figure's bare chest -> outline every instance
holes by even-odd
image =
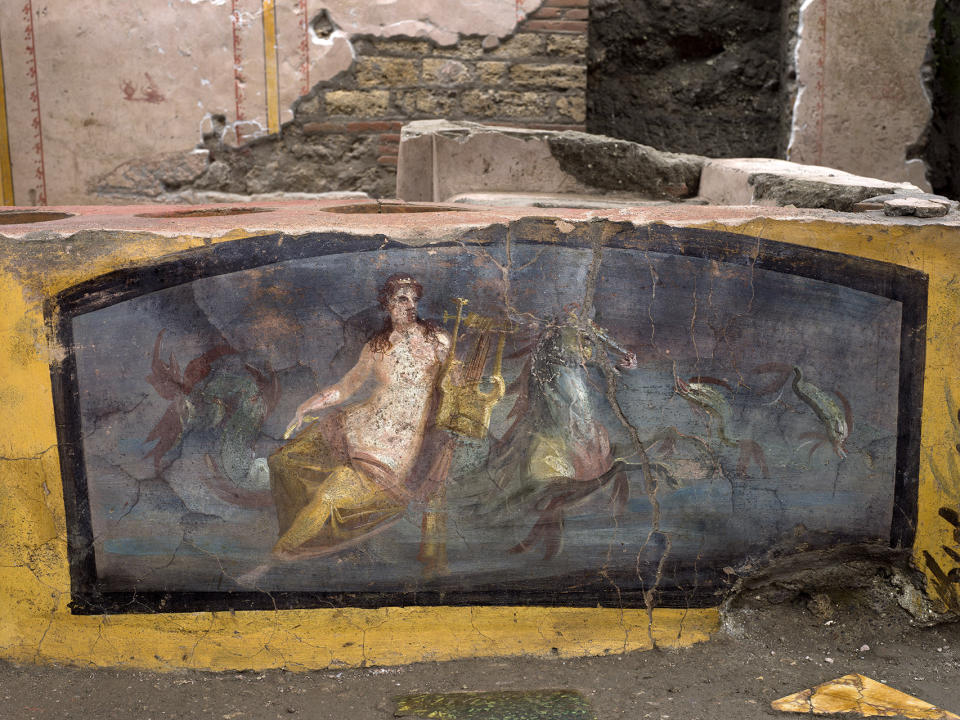
[[[422,333],[418,332],[399,337],[389,351],[375,356],[375,372],[381,383],[392,385],[397,383],[419,385],[432,383],[439,365],[436,344],[423,337]]]

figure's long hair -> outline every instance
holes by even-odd
[[[419,302],[423,292],[422,285],[411,275],[404,273],[397,273],[387,278],[379,290],[378,295],[379,304],[384,310],[388,310],[390,301],[396,292],[403,286],[408,286],[412,287]],[[392,317],[388,314],[381,329],[371,338],[370,343],[371,350],[378,353],[384,354],[390,351],[393,346],[389,339],[393,329]],[[415,321],[425,337],[439,343],[438,335],[443,330],[437,323],[423,320],[417,314]]]

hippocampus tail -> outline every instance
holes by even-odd
[[[854,419],[851,405],[845,396],[839,390],[834,390],[834,394],[842,403],[848,434],[853,431],[853,421]]]
[[[161,357],[165,329],[162,329],[158,334],[154,345],[151,364],[151,374],[145,378],[155,389],[160,396],[167,400],[172,400],[183,393],[182,380],[180,369],[175,357],[171,353],[169,363],[164,363]]]
[[[708,376],[696,376],[689,379],[687,383],[705,383],[720,386],[726,388],[732,393],[736,392],[725,379]]]
[[[179,409],[176,403],[171,403],[163,415],[144,440],[148,443],[157,440],[157,444],[143,456],[143,459],[153,458],[155,472],[160,475],[162,458],[175,446],[179,440],[183,430],[182,422]]]
[[[744,439],[739,442],[740,448],[740,456],[737,468],[737,473],[743,477],[747,477],[749,468],[752,462],[757,464],[763,476],[768,476],[769,470],[765,458],[765,454],[761,446],[756,442],[750,439]]]
[[[650,452],[654,447],[659,447],[659,456],[666,458],[671,457],[675,454],[677,440],[679,433],[674,426],[661,432],[651,439],[650,443],[645,447],[645,451]]]
[[[811,460],[816,450],[826,443],[831,442],[831,439],[825,434],[817,432],[807,432],[799,435],[799,438],[803,440],[817,440],[818,442],[812,446],[808,454],[808,460]]]
[[[727,435],[725,423],[723,418],[718,416],[718,437],[723,444],[729,447],[738,447],[739,441],[732,439]]]
[[[198,382],[206,378],[211,371],[213,362],[225,355],[238,353],[233,347],[226,343],[218,345],[190,361],[184,369],[183,380],[184,392],[189,393]]]
[[[564,520],[563,516],[562,499],[556,497],[541,514],[540,517],[524,540],[509,549],[508,553],[517,554],[529,551],[539,543],[542,542],[544,546],[544,560],[549,560],[556,556],[562,547],[562,535]]]
[[[788,379],[790,374],[794,372],[794,366],[783,363],[776,362],[772,362],[756,366],[753,370],[753,374],[763,375],[777,373],[773,380],[767,384],[760,387],[756,390],[756,393],[762,395],[770,394],[781,389]]]
[[[625,512],[629,498],[629,484],[625,472],[618,472],[614,478],[610,502],[612,506],[615,517],[619,517]]]

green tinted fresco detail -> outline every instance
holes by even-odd
[[[472,692],[441,694],[417,694],[398,697],[395,717],[406,717],[429,718],[439,720],[596,720],[596,716],[585,699],[580,693],[570,690],[543,690],[537,691]]]

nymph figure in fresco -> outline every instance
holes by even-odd
[[[278,514],[280,535],[273,552],[278,557],[333,552],[379,531],[398,519],[412,500],[427,498],[442,479],[443,472],[421,457],[434,400],[437,377],[450,348],[451,338],[440,326],[419,319],[416,308],[423,287],[409,274],[395,274],[388,278],[379,292],[379,302],[388,315],[382,329],[364,346],[356,363],[339,381],[307,399],[298,408],[285,436],[295,434],[311,416],[333,407],[339,408],[308,424],[295,439],[280,447],[268,459],[271,487]],[[373,384],[371,394],[357,403],[346,404],[362,387]]]

